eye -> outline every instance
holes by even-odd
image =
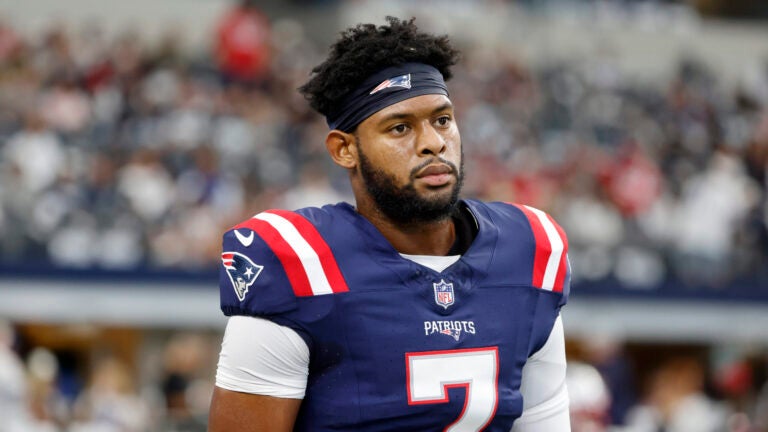
[[[396,135],[401,135],[403,134],[407,131],[408,127],[406,124],[402,123],[393,126],[389,129],[390,133],[392,133]]]
[[[439,126],[445,127],[449,125],[451,121],[451,117],[449,115],[445,115],[438,118],[437,117],[436,124]]]

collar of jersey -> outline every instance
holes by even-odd
[[[468,249],[458,260],[443,270],[449,274],[455,269],[465,267],[459,264],[463,263],[472,270],[472,279],[479,281],[487,276],[488,271],[498,238],[498,229],[489,216],[482,203],[474,200],[462,200],[473,214],[478,224],[478,234]],[[357,212],[353,206],[347,203],[340,203],[339,207],[343,210],[342,215],[346,218],[361,232],[367,241],[367,245],[370,251],[400,260],[405,260],[413,264],[417,264],[433,271],[429,266],[424,266],[404,257],[389,243],[375,226]]]

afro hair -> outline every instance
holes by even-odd
[[[348,93],[352,91],[371,75],[385,68],[411,62],[428,64],[436,68],[443,76],[446,81],[452,77],[450,69],[458,60],[459,52],[452,47],[447,36],[437,36],[419,31],[414,22],[414,17],[407,21],[387,16],[388,25],[359,24],[342,32],[339,40],[331,47],[329,56],[325,61],[313,69],[311,79],[299,89],[313,109],[326,116],[338,109],[338,105]]]

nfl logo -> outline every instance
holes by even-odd
[[[435,296],[436,303],[446,309],[454,303],[454,289],[452,283],[446,283],[443,279],[438,283],[433,284]]]

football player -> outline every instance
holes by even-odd
[[[312,107],[326,117],[330,129],[324,140],[331,159],[348,172],[355,201],[293,211],[268,210],[236,226],[224,234],[221,275],[221,309],[229,318],[222,345],[210,413],[210,431],[495,431],[557,432],[570,431],[565,373],[564,337],[559,311],[566,301],[570,279],[566,235],[547,213],[523,205],[458,199],[464,174],[462,145],[453,105],[446,84],[458,54],[447,37],[423,33],[410,21],[389,18],[386,25],[361,24],[342,33],[325,62],[314,68],[312,78],[300,89]]]

